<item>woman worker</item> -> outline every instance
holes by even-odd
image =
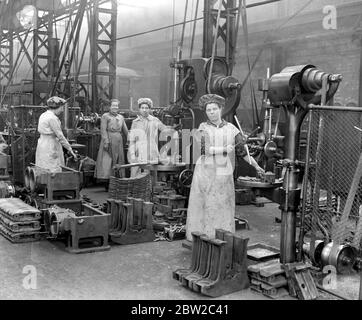
[[[40,135],[37,146],[35,164],[40,167],[51,171],[52,172],[62,172],[61,166],[64,166],[64,156],[62,147],[68,150],[71,155],[76,159],[76,156],[67,140],[62,132],[60,119],[58,117],[63,111],[66,100],[56,96],[47,99],[48,110],[39,116],[38,129]]]
[[[158,135],[159,131],[162,131],[170,127],[163,124],[158,118],[151,115],[150,113],[153,106],[153,101],[149,98],[141,98],[137,101],[139,108],[139,114],[135,120],[134,119],[130,130],[128,159],[130,163],[145,162],[158,162],[159,158],[158,141]],[[141,168],[137,166],[131,168],[131,177],[135,177],[141,172]]]
[[[248,160],[245,150],[245,139],[234,125],[226,121],[221,118],[222,110],[225,105],[225,99],[219,95],[213,94],[206,94],[200,98],[199,105],[206,113],[208,121],[200,124],[197,134],[201,139],[201,156],[197,161],[194,171],[189,200],[186,225],[186,236],[189,241],[192,241],[192,232],[197,231],[201,232],[212,238],[215,238],[215,229],[222,229],[235,233],[235,228],[234,216],[235,214],[235,195],[233,173],[233,167],[235,156],[234,151],[235,147],[240,150],[244,160]],[[261,175],[264,171],[257,163],[255,159],[251,158],[252,165]]]
[[[127,139],[128,135],[128,130],[123,116],[119,114],[119,100],[113,98],[108,112],[104,113],[101,118],[101,141],[98,153],[96,165],[95,176],[98,180],[104,181],[106,190],[108,190],[108,184],[110,176],[112,172],[112,167],[117,164],[125,164],[122,132]]]

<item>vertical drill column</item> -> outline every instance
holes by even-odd
[[[288,118],[288,133],[286,136],[286,157],[287,161],[284,162],[284,167],[286,168],[286,172],[282,189],[282,200],[280,208],[281,210],[281,221],[282,219],[281,227],[280,250],[280,259],[282,263],[294,262],[296,258],[296,218],[301,191],[298,187],[298,181],[299,169],[297,169],[295,165],[297,150],[297,144],[299,140],[299,130],[301,122],[297,117],[294,108],[290,108],[287,110]]]

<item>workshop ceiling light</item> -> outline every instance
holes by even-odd
[[[34,6],[30,5],[25,5],[22,10],[16,13],[16,15],[19,21],[23,28],[28,29],[35,27],[36,23],[37,15],[37,10]]]

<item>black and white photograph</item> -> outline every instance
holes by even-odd
[[[223,317],[242,314],[243,303],[291,303],[298,300],[323,301],[362,300],[362,0],[0,0],[0,301],[83,301],[88,300],[124,302],[126,319],[154,318]]]

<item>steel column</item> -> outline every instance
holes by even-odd
[[[94,0],[94,5],[91,19],[92,29],[90,38],[92,66],[92,111],[102,112],[104,110],[98,110],[101,101],[108,101],[114,97],[115,97],[116,63],[116,43],[117,13],[117,0],[112,0],[106,1]]]
[[[229,72],[231,75],[233,64],[233,60],[235,48],[234,47],[236,43],[235,38],[237,34],[237,23],[236,19],[239,9],[237,5],[237,0],[229,0],[223,1],[221,13],[218,26],[216,26],[217,20],[216,18],[218,13],[219,2],[215,0],[204,0],[204,21],[203,44],[202,57],[208,58],[212,56],[212,49],[215,32],[217,32],[217,40],[221,39],[224,44],[224,51],[216,56],[223,56],[225,57],[229,67]]]
[[[0,85],[7,86],[11,80],[11,76],[13,68],[13,31],[10,29],[5,31],[0,27]]]
[[[49,49],[49,39],[51,39],[53,34],[53,18],[54,14],[52,11],[48,11],[44,17],[40,17],[38,13],[36,24],[36,28],[34,29],[33,46],[33,63],[32,67],[33,75],[33,104],[38,105],[45,102],[45,99],[48,97],[39,88],[37,80],[49,80],[49,76],[51,76],[49,73],[49,67],[51,63],[51,59]]]

